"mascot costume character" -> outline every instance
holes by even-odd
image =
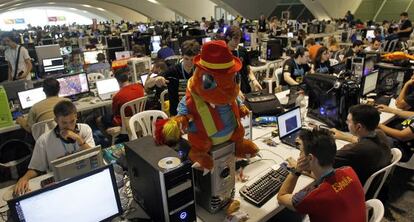
[[[202,46],[201,54],[197,55],[193,60],[196,67],[195,72],[188,82],[185,96],[181,100],[178,106],[178,115],[167,120],[161,120],[156,122],[155,139],[158,144],[172,144],[178,141],[183,132],[188,133],[188,140],[191,147],[188,157],[194,163],[193,167],[201,169],[206,173],[213,168],[213,161],[211,157],[208,153],[212,146],[226,142],[231,141],[235,143],[235,151],[236,157],[245,158],[254,157],[258,151],[257,147],[252,141],[244,139],[244,129],[239,119],[249,114],[249,109],[241,103],[238,97],[240,89],[239,85],[240,81],[240,77],[238,73],[242,66],[241,61],[236,57],[232,55],[225,42],[221,41],[210,41]]]

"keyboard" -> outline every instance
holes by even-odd
[[[284,168],[280,166],[277,170],[270,168],[265,171],[255,178],[259,178],[253,181],[249,181],[246,185],[241,188],[239,192],[241,196],[243,196],[247,201],[256,206],[260,207],[266,203],[266,202],[277,194],[282,184],[288,175],[290,173]]]

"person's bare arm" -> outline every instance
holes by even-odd
[[[33,178],[38,176],[38,174],[35,170],[29,169],[28,170],[23,177],[20,178],[16,184],[14,189],[14,193],[18,194],[19,195],[23,194],[30,191],[29,184],[29,180]]]
[[[410,86],[414,84],[414,80],[410,79],[404,85],[399,95],[396,100],[396,107],[403,110],[407,110],[411,108],[409,104],[408,105],[405,99],[408,93]]]
[[[414,133],[410,130],[412,129],[408,127],[402,130],[395,129],[387,126],[383,124],[379,124],[378,128],[382,130],[385,134],[401,141],[408,141],[414,139]]]
[[[299,83],[294,80],[291,76],[291,73],[287,72],[284,72],[283,75],[283,77],[285,81],[288,85],[299,85]]]
[[[12,71],[12,67],[9,61],[8,63],[8,79],[9,81],[13,80]]]
[[[412,111],[408,111],[392,108],[388,106],[384,105],[378,105],[377,107],[380,112],[385,112],[392,113],[400,117],[405,118],[409,118],[413,116],[414,116],[414,112]]]
[[[262,90],[262,88],[260,84],[256,78],[253,72],[250,67],[250,66],[247,67],[248,69],[249,76],[248,77],[250,81],[251,81],[254,88],[253,87],[253,91],[257,91]]]
[[[26,59],[25,62],[26,66],[26,70],[24,72],[21,76],[18,77],[21,79],[26,79],[27,75],[29,75],[31,70],[32,70],[32,66],[31,59]]]

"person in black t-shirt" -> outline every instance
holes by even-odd
[[[362,55],[364,49],[363,42],[361,40],[357,40],[353,42],[352,48],[350,48],[345,52],[343,60],[344,60],[351,57],[357,56],[361,56],[361,53]]]
[[[200,51],[200,47],[199,43],[194,40],[188,40],[183,42],[181,49],[182,53],[182,61],[171,67],[161,76],[159,76],[150,80],[146,81],[145,85],[152,85],[155,83],[159,87],[163,86],[167,86],[170,106],[169,110],[171,116],[177,115],[177,108],[179,101],[179,92],[186,92],[187,83],[188,79],[192,76],[194,70],[194,66],[193,61],[194,56],[198,55]]]
[[[406,12],[404,12],[400,14],[400,22],[399,27],[397,31],[399,38],[401,41],[405,41],[409,39],[412,31],[413,30],[411,21],[408,18],[408,13]]]
[[[304,75],[311,70],[308,64],[309,58],[309,53],[307,49],[303,47],[299,47],[296,51],[292,58],[287,60],[283,65],[283,76],[281,80],[281,85],[299,85],[303,80]]]
[[[370,105],[361,104],[350,107],[347,119],[348,128],[351,134],[347,134],[335,129],[330,129],[334,134],[335,139],[345,140],[351,143],[339,149],[336,154],[334,168],[337,168],[345,166],[351,166],[357,174],[362,184],[364,184],[371,175],[377,171],[390,164],[391,160],[391,153],[390,144],[385,134],[380,130],[376,130],[380,120],[380,113],[376,108]]]
[[[241,83],[240,90],[245,94],[254,91],[262,90],[262,88],[255,76],[250,67],[250,58],[245,48],[239,46],[240,41],[242,33],[239,27],[235,26],[230,26],[227,30],[225,34],[225,40],[230,51],[241,60],[242,64],[242,68],[239,72],[241,79]],[[251,85],[253,88],[252,90]]]
[[[406,82],[400,92],[396,100],[396,107],[403,110],[412,110],[414,107],[414,73],[411,77],[411,79]]]
[[[311,73],[317,73],[328,74],[332,74],[334,71],[330,64],[330,59],[329,61],[330,56],[330,52],[329,52],[328,48],[324,47],[320,47],[322,48],[319,48],[316,55],[315,60],[312,66],[312,70]]]

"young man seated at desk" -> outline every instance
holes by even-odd
[[[336,129],[331,130],[334,134],[334,138],[351,142],[338,150],[335,159],[334,167],[337,168],[344,166],[351,166],[357,174],[363,185],[372,174],[390,164],[391,160],[391,151],[389,142],[383,131],[377,129],[380,119],[380,114],[376,108],[370,105],[361,104],[350,107],[347,118],[347,122],[349,131],[352,135],[346,134]]]
[[[281,80],[281,85],[298,85],[302,82],[304,77],[306,73],[310,71],[310,67],[308,65],[309,57],[309,53],[307,49],[302,47],[297,49],[292,58],[289,59],[284,63],[283,68],[283,77]]]
[[[358,221],[366,221],[365,199],[363,188],[355,172],[349,167],[345,167],[337,169],[333,168],[334,159],[336,154],[336,146],[334,138],[326,132],[315,129],[301,132],[297,141],[300,148],[300,154],[296,168],[286,179],[279,190],[278,199],[278,203],[302,214],[308,214],[311,222],[315,221],[335,221],[339,222]],[[295,194],[293,192],[299,177],[303,171],[310,171],[316,179],[314,184],[302,190]]]
[[[121,112],[120,114],[122,105],[133,100],[140,98],[144,96],[144,87],[140,84],[134,84],[129,81],[130,72],[130,68],[124,68],[118,69],[114,75],[121,89],[113,96],[112,101],[112,114],[103,116],[105,117],[98,118],[97,122],[100,127],[105,129],[116,126],[122,126]],[[131,114],[128,115],[128,111],[126,116],[131,116]],[[131,112],[129,109],[129,113]]]
[[[74,153],[83,149],[87,149],[95,146],[91,128],[85,124],[77,123],[77,113],[76,106],[70,101],[62,101],[55,105],[53,110],[57,125],[55,129],[40,136],[36,142],[28,169],[24,176],[19,179],[15,187],[14,192],[18,195],[20,195],[30,191],[29,186],[29,180],[40,175],[41,172],[51,171],[50,162],[64,156]]]
[[[53,107],[59,102],[67,99],[59,97],[58,96],[60,89],[59,83],[56,79],[48,78],[43,81],[43,90],[46,96],[46,99],[35,104],[31,108],[28,114],[27,118],[23,117],[18,117],[15,122],[18,124],[29,133],[31,132],[31,128],[33,124],[46,120],[54,118]]]

